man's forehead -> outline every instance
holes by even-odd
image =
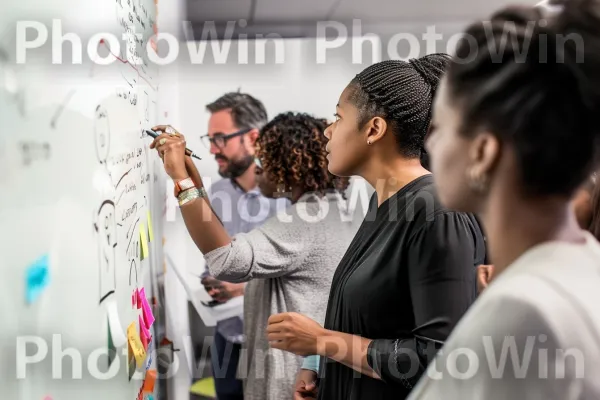
[[[208,134],[210,135],[218,133],[230,133],[236,131],[237,129],[231,115],[231,110],[221,110],[211,114],[208,125]]]

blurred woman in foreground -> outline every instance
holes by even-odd
[[[525,7],[507,8],[493,15],[490,22],[472,24],[465,33],[476,40],[476,56],[472,57],[473,41],[460,44],[443,81],[434,107],[433,130],[427,144],[432,169],[442,202],[448,207],[479,214],[485,227],[491,258],[494,264],[494,279],[454,330],[437,359],[412,393],[410,399],[503,399],[600,399],[600,335],[600,244],[591,233],[580,228],[571,203],[574,194],[595,169],[600,156],[600,128],[597,118],[600,113],[600,2],[596,0],[566,0],[557,14],[548,14],[542,9]],[[516,26],[513,35],[514,46],[506,46],[500,60],[493,49],[505,42],[505,26]],[[508,348],[515,348],[505,363],[497,361]],[[529,50],[520,52],[526,42]]]

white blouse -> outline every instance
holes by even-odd
[[[479,400],[512,399],[543,400],[600,399],[600,245],[592,235],[586,232],[586,244],[572,244],[561,242],[550,242],[539,245],[526,252],[492,282],[459,323],[438,355],[411,394],[410,400],[468,399]]]

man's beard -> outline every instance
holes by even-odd
[[[237,178],[247,171],[249,167],[253,164],[254,160],[254,156],[248,154],[237,160],[232,160],[228,159],[223,156],[218,155],[214,158],[219,158],[229,163],[224,171],[219,170],[219,175],[225,178],[233,179]]]

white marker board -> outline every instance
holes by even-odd
[[[141,332],[140,317],[144,326],[143,310],[132,304],[132,296],[143,287],[150,306],[158,298],[156,277],[163,269],[162,246],[162,223],[165,211],[166,177],[157,155],[147,147],[152,139],[143,136],[142,130],[157,123],[158,67],[149,61],[142,48],[154,33],[153,26],[157,21],[155,0],[103,0],[92,2],[76,0],[55,0],[41,3],[36,0],[21,0],[4,7],[0,19],[0,250],[2,256],[0,286],[2,328],[0,332],[0,384],[4,398],[17,400],[136,399],[144,383],[147,364],[151,361],[150,369],[156,369],[157,327],[160,321],[154,321],[149,330],[152,338],[142,365],[131,379],[128,361],[127,327],[134,323],[137,334]],[[41,48],[28,51],[26,64],[16,64],[16,21],[38,21],[48,29],[48,40]],[[71,65],[71,43],[63,44],[63,65],[52,64],[53,19],[61,20],[63,33],[75,32],[82,40],[82,65]],[[92,34],[110,32],[120,40],[120,52],[101,43],[97,46],[102,56],[116,61],[107,66],[96,65],[88,58],[87,47]],[[141,260],[140,226],[148,233],[148,212],[153,226],[153,240],[148,243],[148,254]],[[144,61],[142,65],[127,63],[126,44],[136,49]],[[139,41],[122,40],[122,35],[129,28],[142,35]],[[109,367],[109,326],[117,353]],[[45,256],[47,269],[33,267],[36,260],[43,264]]]

